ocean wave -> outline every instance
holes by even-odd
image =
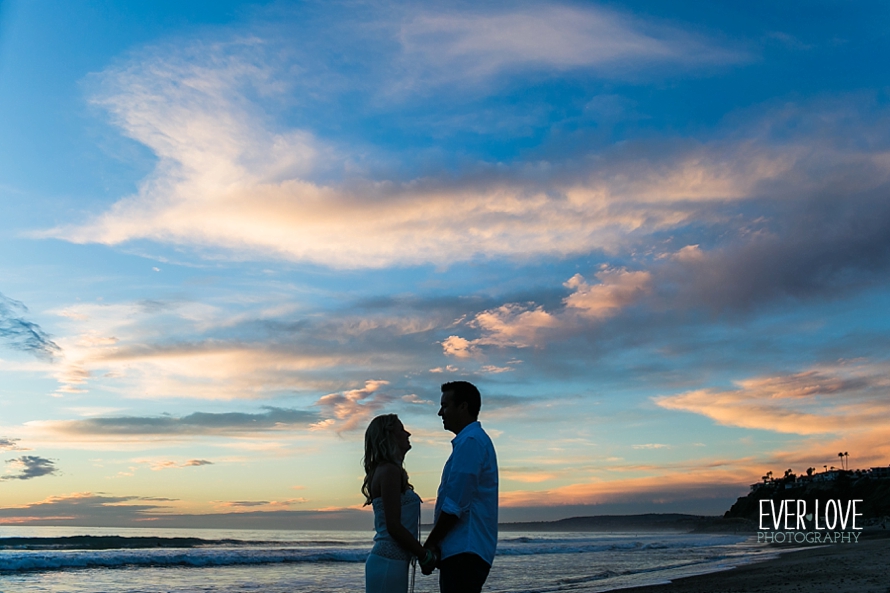
[[[587,553],[621,551],[625,552],[676,549],[705,548],[724,545],[729,545],[745,540],[737,537],[716,539],[712,538],[690,540],[644,541],[636,540],[603,542],[598,540],[528,538],[524,537],[503,540],[498,544],[497,554],[513,556],[522,555],[533,555]]]
[[[89,568],[164,567],[210,567],[267,564],[332,562],[362,563],[367,559],[368,549],[314,550],[285,548],[280,549],[218,548],[214,549],[164,549],[73,551],[16,551],[8,550],[0,553],[0,572],[44,571]]]
[[[677,562],[670,564],[661,564],[654,566],[637,569],[620,571],[606,570],[588,575],[558,579],[557,583],[561,585],[568,585],[579,584],[623,576],[643,574],[699,566],[706,566],[712,563],[708,560],[704,559]]]
[[[247,547],[292,546],[296,545],[318,547],[348,546],[349,542],[332,540],[315,541],[307,540],[296,542],[273,540],[207,539],[192,537],[154,537],[98,536],[81,535],[77,536],[51,537],[12,537],[0,538],[0,550],[101,550],[124,549],[189,548],[232,546]]]
[[[336,562],[355,563],[364,562],[370,550],[370,540],[366,546],[340,541],[263,542],[233,539],[221,539],[102,536],[74,536],[57,538],[0,538],[0,572],[43,571],[89,568],[162,567],[211,567],[245,565]],[[561,538],[517,537],[500,540],[497,556],[539,556],[605,552],[644,553],[651,550],[687,549],[731,545],[739,540],[723,536],[702,538],[641,539]]]

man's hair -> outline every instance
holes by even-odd
[[[453,403],[456,405],[467,402],[468,411],[473,418],[477,418],[481,407],[481,396],[479,390],[472,383],[465,381],[454,381],[442,384],[441,391],[444,393],[449,391],[453,393]]]

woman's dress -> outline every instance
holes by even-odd
[[[382,497],[376,497],[372,502],[375,530],[374,545],[366,562],[366,593],[399,593],[406,592],[408,588],[408,568],[412,555],[398,544],[387,531]],[[401,523],[416,540],[419,536],[419,524],[421,499],[413,490],[407,489],[401,496]]]

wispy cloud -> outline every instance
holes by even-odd
[[[686,218],[689,206],[661,209],[642,206],[651,202],[712,200],[746,196],[745,188],[775,173],[778,161],[759,154],[740,159],[713,158],[713,150],[682,156],[670,165],[634,162],[632,179],[622,169],[599,171],[589,179],[550,179],[530,183],[522,163],[506,171],[496,166],[486,176],[455,180],[431,177],[399,179],[327,173],[325,179],[349,177],[350,181],[312,181],[319,171],[329,171],[342,157],[306,129],[276,129],[254,98],[283,93],[276,83],[277,70],[265,64],[262,43],[241,41],[174,49],[170,56],[157,51],[144,54],[123,68],[109,70],[101,75],[105,87],[96,101],[108,109],[123,132],[152,149],[160,163],[135,194],[120,200],[108,211],[84,223],[56,228],[41,234],[80,243],[95,242],[114,245],[138,239],[224,250],[231,257],[280,258],[345,268],[431,263],[446,264],[478,257],[527,257],[575,254],[614,246],[628,231],[656,229],[675,225]],[[571,8],[544,11],[561,21],[573,21]],[[505,17],[533,24],[542,22],[534,15]],[[597,28],[610,29],[610,18],[593,17]],[[646,53],[646,42],[632,41],[625,45]]]
[[[58,496],[51,496],[41,501],[20,506],[0,507],[0,523],[7,524],[29,523],[36,524],[65,524],[70,522],[93,525],[115,525],[122,521],[130,521],[143,519],[153,511],[165,510],[166,506],[156,502],[169,502],[169,499],[157,499],[134,496],[112,496],[87,492]]]
[[[305,429],[320,418],[318,413],[313,411],[265,407],[266,412],[252,414],[239,412],[219,413],[197,412],[182,417],[162,416],[139,417],[135,416],[97,417],[78,420],[38,421],[27,422],[27,426],[38,430],[75,436],[127,436],[148,435],[171,436],[233,435]]]
[[[332,156],[308,131],[278,131],[255,111],[248,97],[258,89],[275,94],[274,73],[253,63],[244,43],[207,47],[211,57],[196,54],[192,63],[152,53],[127,68],[104,73],[107,88],[101,102],[111,110],[122,130],[158,153],[161,163],[136,194],[120,201],[107,212],[81,225],[61,227],[44,234],[74,241],[115,245],[138,239],[224,250],[230,257],[280,258],[348,268],[432,263],[445,265],[475,257],[524,259],[596,252],[656,254],[665,247],[662,234],[674,231],[680,238],[694,224],[720,240],[675,245],[676,256],[622,278],[630,295],[653,288],[676,296],[669,305],[745,308],[759,301],[842,290],[851,271],[869,274],[887,267],[890,257],[887,229],[890,212],[881,192],[888,182],[886,150],[878,144],[855,150],[842,142],[840,129],[806,129],[795,123],[806,117],[831,122],[844,114],[845,138],[852,129],[886,128],[882,115],[832,102],[790,105],[746,115],[746,132],[696,143],[681,139],[663,140],[660,149],[632,144],[591,160],[587,154],[573,154],[557,168],[530,177],[523,162],[464,177],[334,181],[312,181],[313,171]],[[610,309],[601,288],[578,284],[577,306],[594,297],[601,313]],[[619,298],[618,277],[610,279],[613,300]],[[518,313],[531,321],[534,308]]]
[[[260,310],[244,319],[227,314],[221,308],[198,303],[157,303],[150,305],[143,302],[100,305],[76,305],[59,310],[70,335],[59,340],[64,344],[65,353],[54,373],[61,385],[58,394],[83,393],[98,383],[146,398],[189,397],[204,399],[246,399],[264,397],[271,392],[301,386],[303,373],[344,362],[343,355],[332,351],[318,352],[306,347],[298,352],[283,344],[278,348],[253,336],[249,339],[216,336],[230,328],[245,325],[243,331],[256,333],[256,326],[274,321]]]
[[[185,461],[180,461],[165,459],[134,459],[132,463],[147,464],[152,471],[159,471],[171,469],[180,469],[190,467],[199,467],[209,465],[213,465],[212,461],[201,459],[193,459]]]
[[[399,37],[406,55],[414,67],[427,73],[426,78],[434,81],[479,80],[506,71],[589,69],[604,77],[625,78],[656,66],[672,65],[686,68],[717,64],[723,65],[738,63],[749,59],[743,51],[722,47],[718,44],[677,28],[647,22],[597,6],[548,5],[544,6],[520,6],[500,5],[494,10],[482,8],[468,12],[427,12],[410,18],[402,25]]]
[[[187,527],[271,528],[286,526],[295,529],[321,529],[335,527],[346,529],[358,529],[367,524],[367,513],[348,509],[340,509],[328,511],[291,511],[282,509],[303,502],[299,498],[280,501],[262,501],[270,506],[256,508],[255,501],[237,501],[221,508],[238,509],[235,513],[178,514],[174,511],[182,507],[182,501],[166,498],[82,492],[49,497],[34,503],[0,508],[0,524],[65,525],[114,527],[119,526],[131,527],[144,525]]]
[[[281,500],[250,500],[228,501],[217,501],[214,505],[217,509],[237,512],[260,511],[266,511],[287,510],[293,506],[307,503],[308,499],[300,497]]]
[[[884,270],[890,260],[886,231],[888,211],[880,188],[887,186],[886,151],[878,145],[854,151],[834,137],[840,130],[799,130],[795,122],[802,117],[833,119],[846,108],[834,103],[790,106],[752,118],[749,133],[697,145],[683,140],[667,141],[669,156],[652,156],[645,147],[628,148],[577,171],[571,163],[565,176],[552,174],[528,179],[522,163],[498,172],[455,181],[431,178],[318,184],[309,173],[285,167],[283,173],[241,165],[268,153],[275,163],[276,133],[244,109],[244,84],[252,84],[254,70],[220,60],[184,74],[174,67],[165,82],[115,87],[114,108],[141,123],[133,128],[124,116],[122,126],[169,162],[142,190],[90,224],[56,233],[76,241],[97,241],[113,244],[137,238],[230,249],[233,256],[280,257],[338,267],[377,267],[430,262],[443,265],[478,256],[525,258],[572,255],[594,251],[656,250],[656,234],[702,224],[725,237],[717,246],[699,246],[698,259],[676,257],[655,269],[634,271],[637,290],[656,285],[678,296],[671,305],[747,307],[759,301],[841,289],[848,270]],[[168,121],[171,112],[196,109],[196,105],[211,105],[226,118],[250,121],[246,128],[211,127],[204,133],[221,135],[216,140],[194,139],[180,121]],[[844,126],[867,129],[887,125],[865,109]],[[200,81],[196,97],[184,100],[178,89],[182,78]],[[197,101],[206,86],[224,99]],[[244,170],[238,181],[214,172]],[[840,191],[845,195],[843,203],[829,197]],[[133,95],[132,87],[152,96]],[[126,76],[140,76],[138,66]],[[221,153],[216,146],[234,147]],[[654,276],[640,284],[646,272]],[[824,167],[830,161],[844,166]],[[267,85],[265,73],[257,79]]]
[[[7,474],[0,476],[0,480],[28,480],[48,475],[54,475],[58,471],[54,461],[49,459],[34,455],[25,455],[18,458],[6,461],[7,467]]]
[[[61,351],[58,345],[52,341],[39,325],[26,320],[24,316],[28,311],[27,307],[21,302],[11,299],[0,293],[0,342],[8,347],[31,354],[40,358],[51,360]]]
[[[350,386],[370,368],[403,368],[415,364],[419,354],[422,367],[436,361],[435,331],[441,326],[452,324],[455,305],[419,304],[417,311],[405,311],[415,306],[397,301],[381,304],[353,303],[342,316],[298,306],[289,296],[275,296],[270,303],[259,297],[256,303],[224,303],[214,307],[185,302],[146,307],[141,303],[71,306],[59,311],[69,335],[60,339],[66,354],[51,371],[62,386],[56,394],[62,396],[94,390],[109,390],[134,399],[184,398],[223,400],[272,398],[295,392],[322,392]]]

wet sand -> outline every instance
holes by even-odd
[[[783,553],[777,558],[720,572],[678,579],[668,584],[620,589],[621,593],[852,593],[890,593],[890,532],[870,532],[854,544],[832,544]]]

